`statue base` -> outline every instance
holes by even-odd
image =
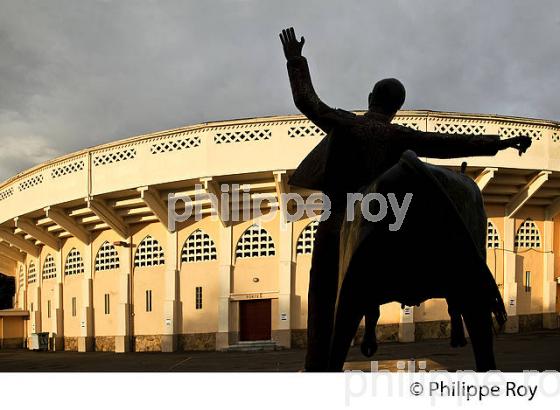
[[[433,360],[429,359],[420,358],[415,360],[405,359],[396,360],[362,361],[357,361],[345,362],[343,369],[345,371],[378,372],[424,372],[440,370],[449,370],[441,364]]]

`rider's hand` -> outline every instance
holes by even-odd
[[[282,43],[285,56],[287,60],[301,56],[302,48],[305,42],[303,35],[300,41],[297,40],[295,34],[293,27],[283,30],[279,35]]]
[[[527,150],[531,145],[532,141],[530,137],[526,136],[519,136],[500,141],[501,145],[500,149],[513,148],[517,149],[520,156],[527,151]]]
[[[516,141],[514,141],[512,147],[518,150],[518,152],[520,156],[527,151],[527,149],[531,146],[532,142],[531,138],[527,136],[519,136],[512,139]]]

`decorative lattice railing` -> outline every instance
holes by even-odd
[[[12,178],[0,185],[0,223],[19,215],[53,204],[62,203],[89,196],[149,185],[202,177],[295,168],[299,162],[325,134],[302,116],[285,116],[202,124],[133,138],[89,149],[41,164]],[[393,122],[421,131],[431,131],[454,134],[498,134],[503,138],[527,134],[535,141],[528,153],[519,159],[513,152],[499,155],[492,159],[475,159],[475,163],[483,166],[485,160],[491,166],[529,169],[534,168],[560,171],[560,126],[556,122],[518,118],[419,111],[402,111]]]

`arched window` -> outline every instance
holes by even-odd
[[[29,264],[28,271],[28,285],[36,282],[36,269],[35,265],[33,261],[32,260]]]
[[[532,219],[526,219],[519,228],[516,235],[515,240],[515,247],[526,248],[540,248],[541,245],[540,234],[536,225]]]
[[[488,221],[487,226],[487,248],[499,248],[500,246],[500,241],[499,234],[495,226],[492,222]]]
[[[139,245],[135,255],[135,267],[145,267],[156,266],[164,264],[165,262],[163,249],[162,248],[157,240],[148,235],[142,241]]]
[[[20,265],[18,280],[18,287],[21,288],[22,288],[24,284],[25,278],[24,266],[22,265]]]
[[[43,266],[42,274],[42,278],[43,280],[53,278],[55,278],[57,273],[56,268],[56,264],[54,259],[52,255],[48,254],[45,259]]]
[[[236,257],[241,258],[256,257],[271,256],[275,256],[275,249],[273,240],[266,230],[256,224],[252,224],[241,236],[236,247]]]
[[[196,262],[216,260],[217,258],[217,253],[214,241],[210,237],[207,233],[200,229],[197,229],[187,238],[182,249],[181,260],[183,262]]]
[[[66,258],[64,273],[66,275],[75,275],[84,273],[84,265],[82,257],[80,253],[76,248],[72,248],[68,254]]]
[[[119,258],[118,253],[114,245],[106,241],[100,247],[96,256],[95,263],[95,271],[102,271],[115,269],[119,269]]]
[[[318,224],[318,220],[316,220],[311,222],[304,228],[299,237],[297,241],[296,250],[296,254],[312,254],[315,236]]]

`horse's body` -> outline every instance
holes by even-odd
[[[452,344],[463,345],[462,316],[469,332],[478,370],[495,369],[492,341],[492,311],[500,323],[505,322],[505,309],[495,282],[485,262],[485,243],[487,223],[480,190],[469,177],[444,169],[422,164],[410,150],[402,156],[402,160],[366,189],[363,193],[376,192],[386,195],[393,192],[401,202],[406,193],[412,193],[413,197],[402,227],[397,232],[391,232],[387,226],[394,221],[369,222],[362,217],[344,225],[341,235],[340,285],[329,366],[330,370],[341,370],[351,341],[363,316],[366,315],[366,332],[362,349],[364,353],[374,353],[375,329],[380,305],[391,302],[414,306],[432,298],[443,298],[447,300],[452,323]]]

